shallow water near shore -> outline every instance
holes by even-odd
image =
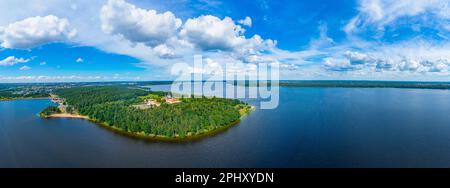
[[[450,90],[373,88],[369,89],[359,88],[309,88],[281,87],[280,92],[280,106],[272,110],[255,110],[235,126],[219,134],[195,142],[175,143],[150,142],[126,137],[112,132],[88,121],[76,119],[40,119],[37,115],[40,111],[52,103],[48,100],[0,101],[0,167],[450,167],[450,115]],[[245,100],[253,105],[258,105],[258,99]],[[168,86],[159,86],[156,90],[163,90]]]

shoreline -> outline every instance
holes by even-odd
[[[176,143],[185,142],[196,141],[210,137],[216,135],[225,131],[239,124],[240,121],[247,116],[256,109],[256,106],[251,106],[250,104],[250,109],[247,113],[242,115],[237,121],[233,122],[228,125],[223,126],[209,130],[201,131],[201,132],[183,137],[175,136],[177,137],[169,137],[161,135],[156,135],[126,131],[121,129],[114,126],[109,125],[104,122],[101,122],[86,116],[75,114],[61,113],[63,114],[54,114],[44,117],[40,117],[47,119],[56,118],[79,119],[86,120],[93,123],[114,133],[131,138],[153,142],[172,142]]]
[[[52,99],[49,97],[40,97],[36,98],[18,98],[4,99],[0,99],[0,101],[9,101],[24,100],[37,100]]]
[[[80,119],[84,119],[89,120],[90,118],[86,116],[75,114],[63,113],[59,113],[61,114],[52,114],[45,117],[43,118],[63,118]]]

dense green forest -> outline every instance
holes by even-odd
[[[168,93],[162,92],[152,92],[137,88],[132,88],[124,86],[95,86],[91,87],[77,87],[73,88],[56,90],[55,94],[65,99],[67,103],[74,108],[82,115],[89,116],[92,120],[100,122],[128,132],[171,137],[184,137],[203,133],[232,124],[240,119],[244,114],[249,112],[250,106],[238,100],[218,98],[183,98],[181,103],[171,104],[163,104],[159,107],[144,110],[133,107],[134,104],[142,103],[146,96],[164,96]]]
[[[48,107],[42,111],[39,115],[41,116],[39,117],[46,118],[50,115],[52,114],[61,113],[61,111],[58,107],[54,106],[50,106]]]

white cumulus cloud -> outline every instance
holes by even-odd
[[[55,42],[60,42],[65,41],[72,38],[76,35],[76,30],[71,28],[68,19],[62,19],[52,15],[47,16],[43,17],[38,16],[34,17],[30,17],[25,19],[8,25],[4,27],[0,31],[0,35],[1,47],[7,48],[20,49],[28,49],[36,47],[42,45]]]
[[[77,61],[75,62],[79,63],[83,63],[85,61],[81,58],[79,58],[75,60]]]
[[[181,19],[176,18],[174,14],[168,11],[163,13],[158,13],[154,10],[147,10],[137,7],[122,0],[109,0],[107,4],[102,7],[100,16],[102,25],[102,30],[108,34],[119,35],[134,43],[143,43],[149,46],[154,47],[158,45],[163,44],[170,38],[176,35],[177,32],[182,23]]]
[[[165,44],[160,44],[162,45],[159,45],[153,48],[154,53],[160,57],[163,58],[173,58],[177,57],[177,56],[174,51],[174,50],[170,48]]]
[[[185,38],[192,43],[195,43],[198,47],[206,50],[213,49],[226,50],[230,50],[236,47],[244,44],[246,40],[243,34],[245,30],[241,28],[241,26],[235,24],[232,18],[226,17],[222,20],[214,16],[208,15],[204,16],[201,16],[197,18],[188,19],[182,29],[180,35]]]
[[[447,0],[394,0],[360,0],[358,10],[359,10],[359,14],[350,20],[347,24],[344,29],[347,33],[352,33],[368,27],[374,26],[379,30],[383,30],[385,26],[393,23],[397,20],[403,18],[422,17],[425,19],[432,19],[436,22],[444,23],[448,23],[450,16],[450,2]],[[446,24],[439,24],[431,26],[436,29],[441,27],[445,28]]]
[[[0,60],[0,66],[12,66],[16,64],[29,62],[30,60],[31,59],[17,58],[14,56],[10,56],[2,60]]]
[[[181,37],[194,44],[199,48],[205,50],[217,50],[245,52],[254,53],[261,50],[271,48],[275,45],[276,41],[262,39],[260,36],[256,35],[249,39],[245,38],[244,34],[245,30],[240,25],[236,25],[234,21],[230,17],[226,17],[223,19],[210,15],[209,15],[188,19],[180,32]]]
[[[365,51],[347,51],[340,56],[335,53],[333,58],[325,58],[325,69],[336,71],[347,71],[362,70],[368,72],[374,71],[379,72],[401,72],[420,73],[424,74],[431,73],[450,73],[450,46],[446,45],[435,45],[427,43],[420,43],[418,40],[413,42],[405,42],[395,45],[388,45],[376,47]]]
[[[18,69],[20,70],[29,70],[32,68],[28,66],[23,66]]]
[[[239,23],[245,26],[251,27],[252,25],[252,19],[251,18],[247,16],[246,18],[242,20],[238,20],[238,24]]]

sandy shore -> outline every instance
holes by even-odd
[[[80,115],[73,114],[63,113],[61,114],[53,114],[48,116],[48,118],[67,118],[82,119],[89,119],[89,117]]]

